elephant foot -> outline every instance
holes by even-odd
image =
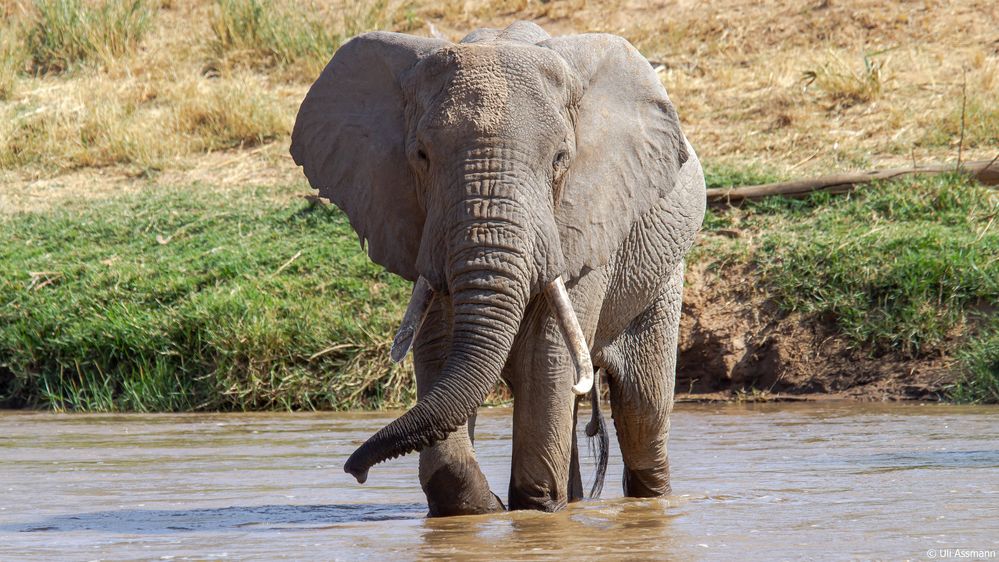
[[[668,466],[665,470],[661,468],[643,469],[631,469],[625,466],[624,475],[624,492],[627,497],[646,498],[659,497],[671,494],[671,489]]]
[[[444,467],[435,472],[423,487],[428,499],[429,517],[443,517],[461,515],[474,515],[506,511],[505,507],[497,496],[489,490],[488,485],[469,485],[469,481],[475,481],[456,473],[452,467]]]
[[[511,487],[509,502],[511,511],[516,510],[533,510],[547,512],[553,512],[558,511],[566,507],[567,503],[567,498],[553,493],[544,487],[531,485],[526,487]]]

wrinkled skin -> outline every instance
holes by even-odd
[[[646,498],[670,493],[667,441],[672,403],[684,257],[703,218],[705,195],[700,163],[681,131],[676,112],[650,65],[623,39],[602,33],[552,38],[534,24],[518,22],[503,30],[477,30],[458,44],[392,33],[366,33],[343,46],[311,89],[300,110],[293,135],[292,154],[314,186],[346,212],[373,260],[413,282],[422,275],[437,294],[413,346],[419,399],[412,409],[369,439],[348,461],[345,469],[363,481],[372,464],[420,450],[420,479],[433,516],[482,513],[504,509],[476,463],[469,421],[487,393],[502,376],[514,394],[513,453],[509,508],[556,511],[580,496],[579,470],[570,471],[575,441],[572,386],[577,374],[543,291],[557,277],[562,275],[596,367],[605,370],[612,411],[625,464],[625,493]]]

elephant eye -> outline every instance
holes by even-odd
[[[415,154],[414,165],[419,169],[426,172],[429,168],[429,157],[425,149],[422,145],[418,145]]]
[[[555,154],[552,165],[555,170],[558,171],[562,169],[567,163],[568,159],[568,152],[565,150],[560,150]]]

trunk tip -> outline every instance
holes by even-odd
[[[366,482],[368,475],[368,469],[362,469],[358,467],[354,466],[353,459],[349,459],[347,463],[344,466],[344,472],[348,473],[355,477],[355,478],[359,484],[363,484]]]

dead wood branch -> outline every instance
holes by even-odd
[[[707,190],[707,203],[715,205],[757,200],[776,195],[792,198],[802,198],[811,193],[822,191],[835,194],[848,193],[865,184],[880,180],[895,179],[910,175],[931,175],[956,171],[954,164],[948,165],[930,165],[869,171],[865,172],[827,175],[815,178],[760,185],[728,188],[712,188]],[[984,185],[993,186],[999,185],[999,161],[993,159],[962,163],[957,171],[968,174]]]

